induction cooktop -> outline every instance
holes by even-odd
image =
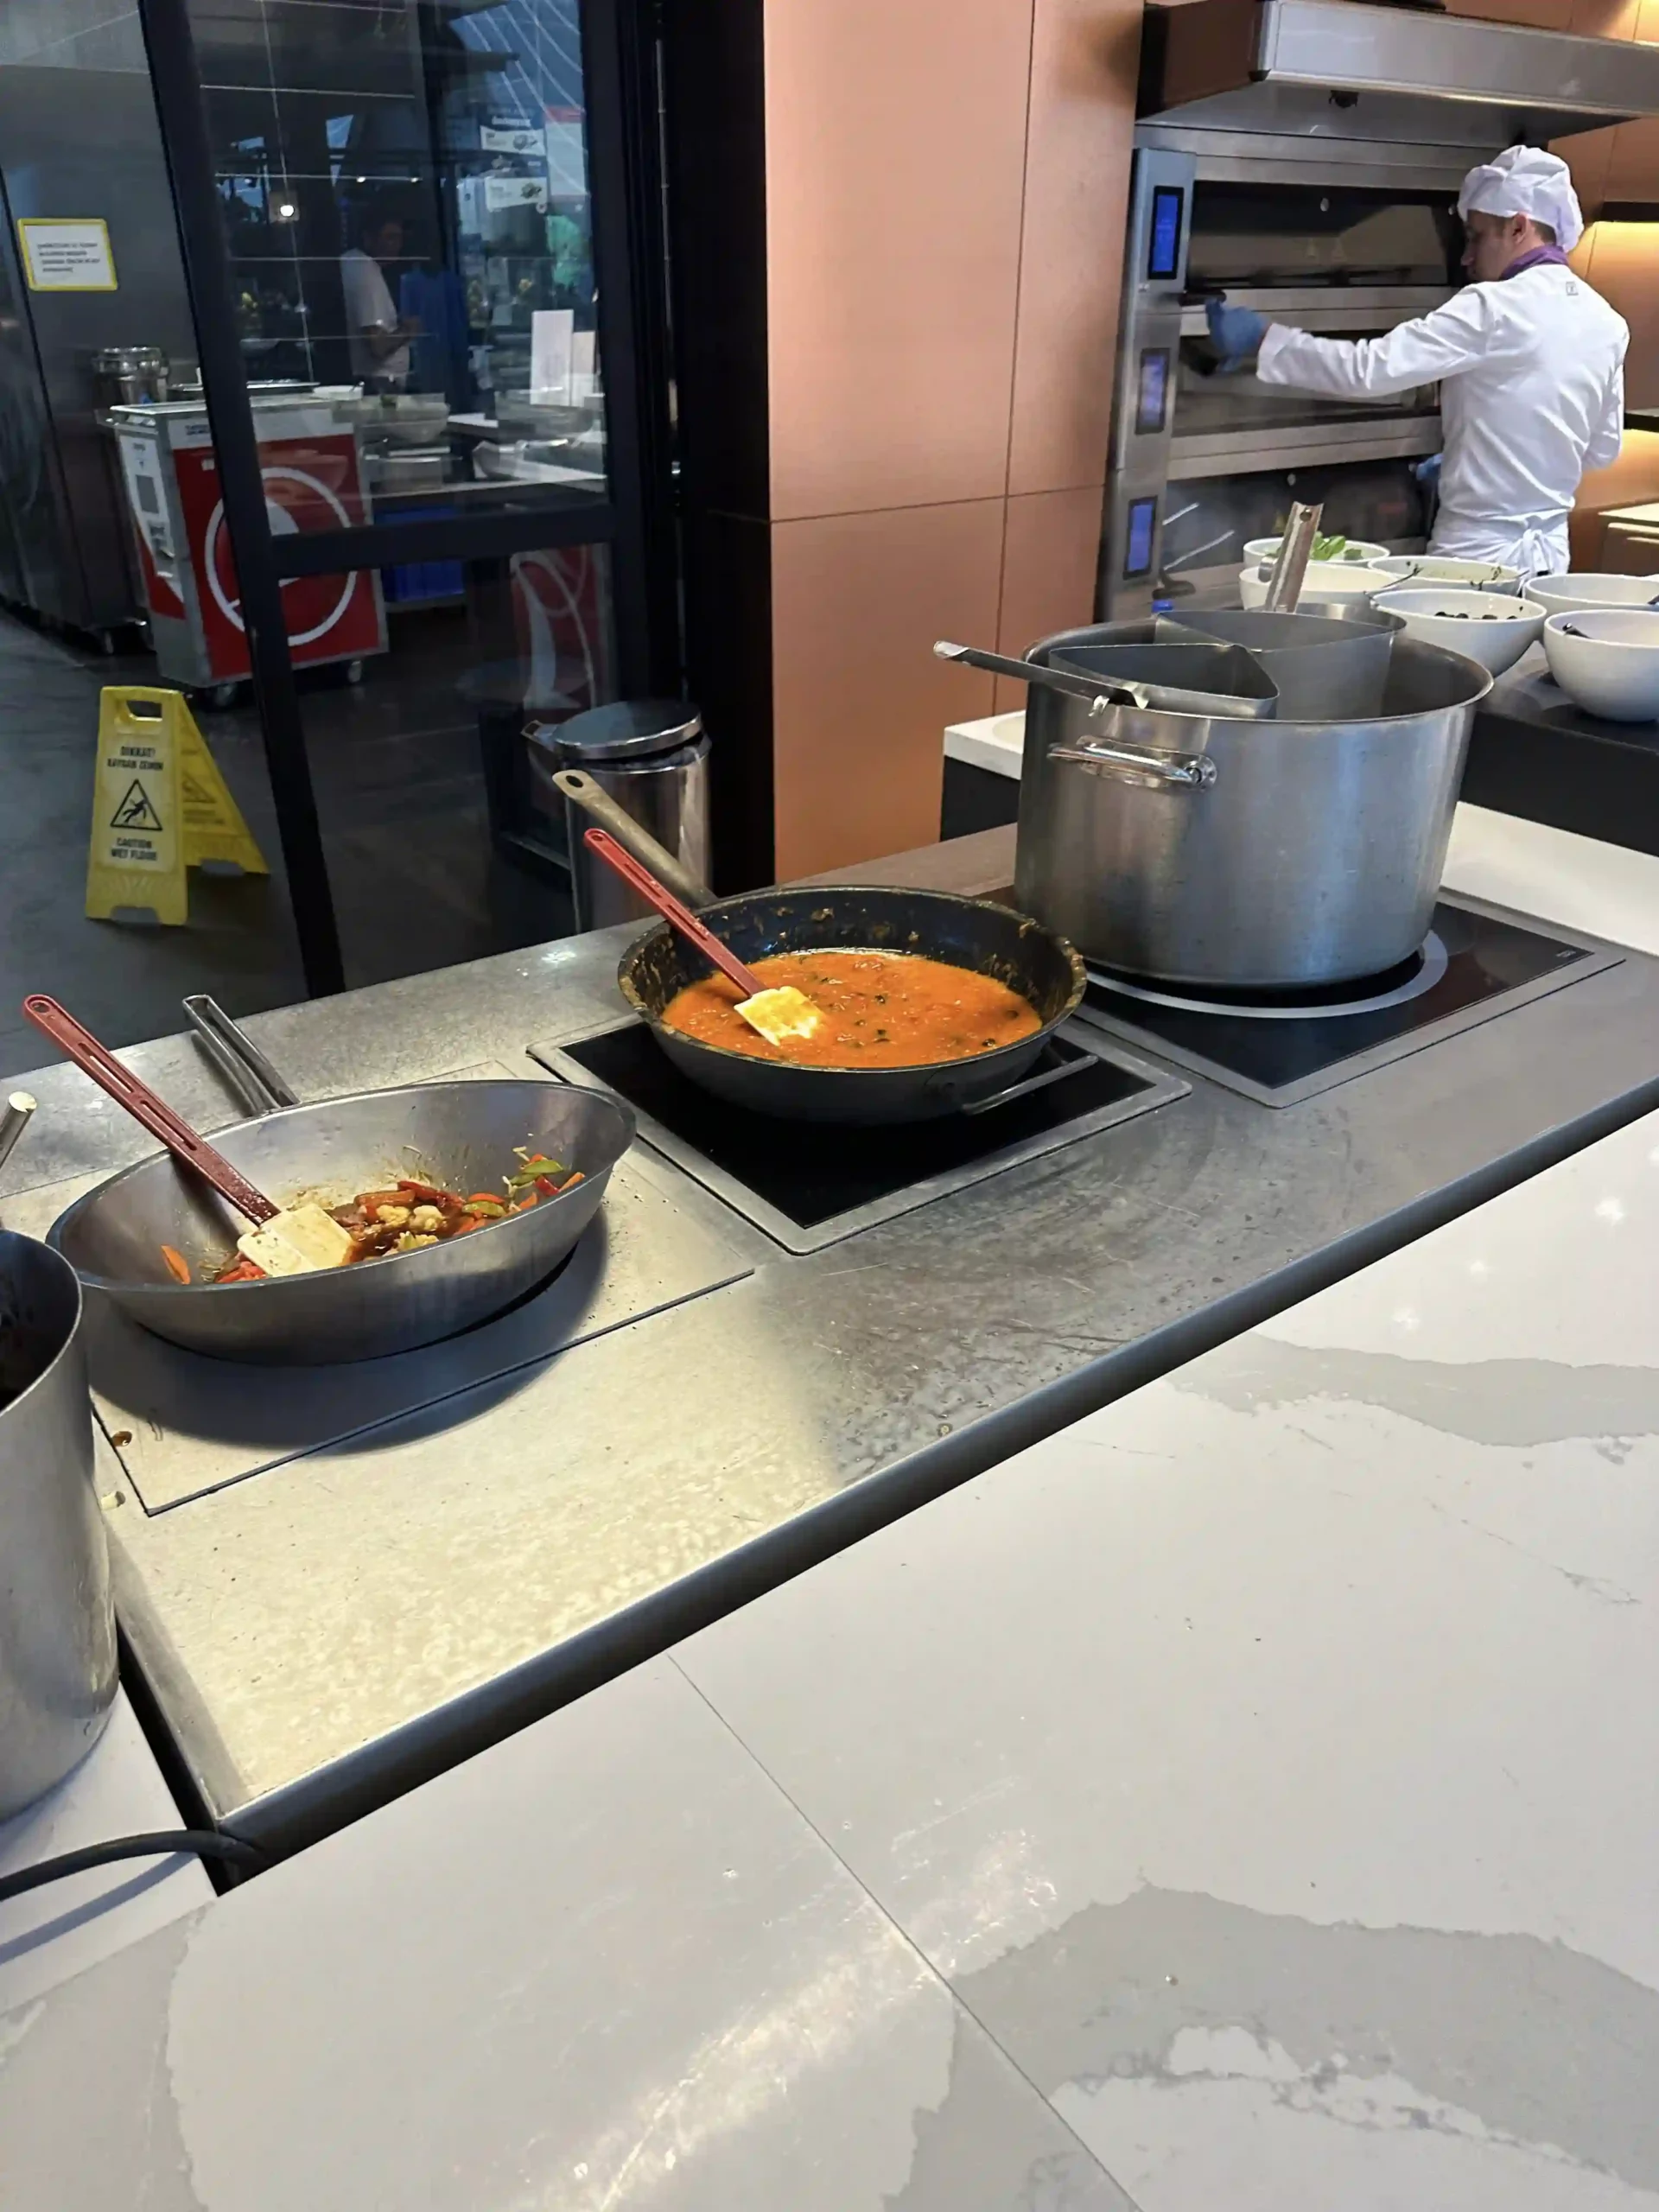
[[[1052,1077],[1001,1104],[916,1122],[864,1128],[779,1120],[723,1102],[694,1084],[668,1059],[644,1023],[631,1021],[572,1041],[531,1046],[531,1055],[567,1081],[605,1087],[635,1109],[642,1139],[791,1253],[805,1254],[1183,1096],[1192,1086],[1105,1039],[1099,1030],[1066,1023],[1053,1034],[1030,1076]]]
[[[1619,963],[1622,953],[1554,925],[1547,929],[1445,897],[1435,906],[1430,936],[1410,959],[1382,976],[1336,986],[1264,994],[1178,988],[1093,967],[1080,1019],[1272,1108],[1287,1107]]]

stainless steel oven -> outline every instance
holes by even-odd
[[[1456,288],[1460,240],[1453,191],[1376,175],[1328,150],[1316,173],[1287,178],[1261,152],[1171,146],[1168,130],[1143,132],[1136,149],[1115,411],[1112,478],[1103,574],[1103,613],[1112,619],[1230,592],[1247,539],[1275,530],[1294,498],[1321,497],[1332,529],[1406,549],[1423,541],[1427,518],[1411,467],[1440,444],[1437,396],[1433,387],[1354,405],[1267,386],[1251,372],[1223,373],[1207,334],[1205,300],[1216,293],[1304,328],[1350,339],[1377,334],[1444,302]]]
[[[1275,531],[1294,499],[1322,500],[1329,529],[1411,550],[1423,543],[1429,521],[1413,465],[1441,443],[1434,387],[1351,404],[1265,386],[1252,374],[1222,374],[1206,332],[1205,302],[1216,292],[1304,329],[1349,339],[1378,334],[1443,302],[1462,282],[1456,195],[1466,169],[1514,139],[1537,143],[1659,107],[1659,48],[1548,33],[1359,0],[1194,0],[1147,9],[1097,606],[1104,620],[1230,598],[1246,540]]]

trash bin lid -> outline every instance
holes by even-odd
[[[526,733],[531,741],[556,752],[566,763],[635,758],[675,749],[693,742],[702,732],[700,711],[686,702],[677,701],[622,701],[592,709],[558,723],[540,725]]]

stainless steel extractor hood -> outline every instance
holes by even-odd
[[[1659,111],[1659,45],[1559,34],[1408,6],[1362,4],[1362,0],[1192,0],[1171,7],[1152,0],[1146,12],[1140,113],[1182,124],[1358,138],[1497,146],[1513,141],[1540,142]]]

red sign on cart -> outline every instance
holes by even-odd
[[[215,459],[211,449],[180,448],[173,454],[191,567],[197,582],[202,625],[213,681],[231,681],[249,674],[250,658]],[[350,433],[261,442],[259,448],[267,510],[273,537],[355,526],[365,520],[355,440]],[[289,579],[281,586],[290,652],[296,664],[352,658],[377,652],[383,645],[383,617],[374,571],[362,570],[342,575]]]

